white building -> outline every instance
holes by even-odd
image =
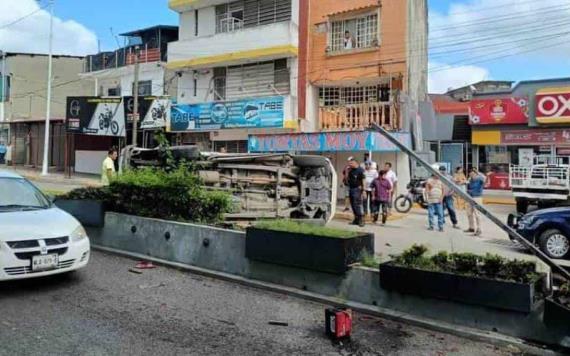
[[[182,132],[179,143],[198,144],[217,150],[224,147],[231,152],[247,152],[247,138],[250,133],[266,132],[269,127],[271,132],[286,132],[297,127],[297,77],[299,0],[240,0],[236,1],[218,0],[170,0],[169,7],[179,13],[179,40],[168,45],[168,68],[179,72],[177,103],[206,107],[214,102],[225,106],[223,116],[231,118],[234,108],[252,104],[258,108],[253,115],[259,114],[259,122],[254,125],[248,122],[248,114],[243,114],[242,123],[233,125],[205,124],[211,119],[208,115],[214,116],[214,110],[209,114],[200,114],[200,122],[188,130],[172,130]],[[279,113],[273,111],[271,125],[264,125],[263,106],[269,98],[276,98],[271,104],[279,107]]]

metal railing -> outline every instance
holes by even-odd
[[[401,121],[399,118],[399,110],[393,102],[373,102],[371,103],[354,104],[344,105],[319,107],[319,128],[322,130],[360,130],[365,129],[375,124],[380,126],[389,130],[401,130]]]
[[[222,20],[220,20],[219,29],[218,33],[225,33],[237,31],[243,29],[244,25],[244,21],[240,19],[232,17],[230,17]]]
[[[147,44],[136,49],[134,46],[122,48],[116,51],[110,52],[103,52],[93,55],[86,56],[85,68],[84,72],[91,72],[122,67],[129,65],[134,64],[138,54],[139,63],[146,63],[162,61],[166,60],[166,53],[157,47],[150,46]]]
[[[515,188],[551,189],[554,190],[570,190],[570,166],[560,166],[550,167],[545,165],[528,167],[529,166],[523,166],[511,165],[509,175],[510,187]]]

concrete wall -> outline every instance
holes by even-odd
[[[109,88],[116,88],[119,84],[121,88],[121,96],[128,96],[132,95],[132,86],[134,82],[134,65],[127,66],[83,75],[94,83],[94,78],[97,78],[98,90],[98,95],[107,97]],[[169,93],[165,84],[169,84],[170,87],[176,88],[177,82],[173,83],[166,83],[165,69],[162,63],[156,62],[152,63],[141,63],[139,71],[139,81],[145,81],[150,80],[152,83],[152,95],[161,96]],[[170,76],[167,80],[172,78],[176,72],[170,72]],[[88,95],[96,95],[92,90]]]
[[[10,99],[5,108],[5,115],[8,120],[45,120],[46,107],[48,59],[47,55],[8,54],[6,62],[7,66],[6,71],[11,77]],[[83,71],[84,59],[79,57],[53,56],[53,72],[51,114],[51,119],[65,119],[66,99],[68,95],[89,95],[93,92],[94,82],[86,79],[81,81],[79,74]]]
[[[494,331],[507,335],[554,344],[559,342],[563,336],[559,333],[546,329],[541,319],[543,309],[541,305],[533,312],[529,314],[510,312],[425,298],[421,298],[384,291],[380,286],[380,276],[377,271],[364,268],[354,268],[344,275],[335,275],[307,270],[252,261],[245,258],[245,233],[191,224],[169,222],[111,213],[107,213],[104,229],[90,229],[89,234],[93,245],[139,254],[257,280],[305,290],[323,295],[337,298],[346,302],[358,302],[380,310],[389,309],[395,314],[426,318],[436,321],[475,328],[488,332]],[[167,231],[170,235],[169,239],[164,238]],[[134,226],[136,232],[131,232]]]

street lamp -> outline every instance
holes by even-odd
[[[53,16],[54,0],[49,0],[50,14],[49,42],[48,67],[48,82],[47,86],[46,109],[45,129],[44,142],[44,150],[43,155],[42,170],[41,175],[43,176],[48,175],[48,168],[49,146],[50,119],[51,111],[51,102],[52,70],[53,29]]]

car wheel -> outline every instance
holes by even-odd
[[[560,231],[556,229],[551,229],[542,233],[539,238],[538,242],[541,249],[545,254],[552,258],[560,259],[565,257],[569,255],[570,249],[570,239],[566,236]]]

